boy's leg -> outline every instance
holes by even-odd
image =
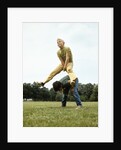
[[[78,77],[75,82],[75,85],[73,91],[73,95],[75,99],[77,106],[79,105],[83,105],[82,104],[79,93],[78,92]]]
[[[68,96],[64,94],[62,98],[62,107],[66,107],[66,104]]]
[[[59,65],[54,69],[43,83],[45,84],[46,83],[50,81],[51,79],[52,81],[52,78],[63,70],[63,66],[61,64]]]
[[[72,67],[73,69],[73,64],[72,63],[68,63],[66,70],[70,78],[72,84],[74,82],[75,85],[75,80],[77,77],[73,71]]]

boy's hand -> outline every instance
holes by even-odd
[[[66,71],[66,67],[63,67],[63,71]]]

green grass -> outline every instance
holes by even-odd
[[[61,107],[61,102],[23,102],[23,127],[98,127],[98,102],[82,102],[83,106],[81,109],[75,110],[76,106],[75,102],[67,102],[67,107]]]

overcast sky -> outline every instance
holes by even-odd
[[[79,79],[79,82],[83,84],[92,83],[98,83],[98,29],[98,23],[94,23],[93,22],[89,23],[23,23],[23,83],[30,83],[43,81],[55,67],[59,64],[60,64],[60,61],[57,56],[58,47],[57,44],[57,38],[62,38],[65,42],[65,46],[68,46],[72,50],[74,63],[73,69]],[[54,77],[54,78],[44,86],[50,89],[52,87],[52,83],[57,80],[60,80],[63,76],[67,75],[67,73],[62,71],[62,72]]]

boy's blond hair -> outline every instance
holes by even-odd
[[[64,40],[60,38],[58,38],[57,41],[59,40],[63,42],[65,44]]]

